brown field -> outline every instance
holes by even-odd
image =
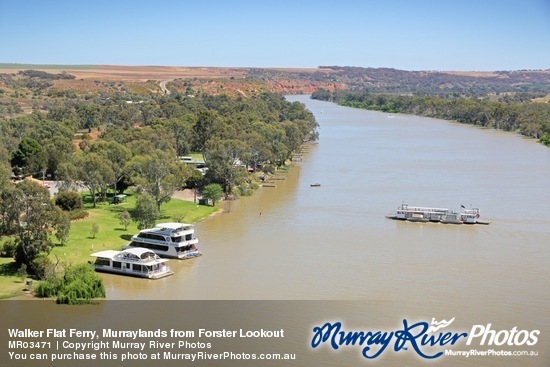
[[[334,90],[334,86],[298,80],[282,80],[265,84],[261,86],[256,82],[251,82],[244,79],[251,70],[258,69],[294,73],[311,73],[321,70],[331,72],[327,69],[309,68],[259,68],[237,67],[194,67],[172,66],[136,66],[106,65],[88,66],[84,68],[69,65],[65,68],[58,65],[37,65],[31,68],[55,74],[63,72],[74,75],[77,79],[62,79],[53,81],[54,87],[59,90],[72,90],[78,93],[106,93],[126,91],[142,94],[150,92],[162,93],[160,82],[171,82],[171,88],[176,87],[181,93],[186,90],[175,80],[193,80],[193,86],[205,92],[215,94],[239,94],[244,96],[267,89],[283,93],[310,93],[320,87]],[[26,70],[30,67],[21,64],[22,68],[0,68],[0,73],[15,74],[21,70]]]
[[[158,81],[181,78],[183,79],[194,78],[240,78],[244,77],[251,68],[211,67],[192,67],[170,66],[128,66],[106,65],[99,65],[95,68],[83,69],[71,69],[70,66],[66,69],[55,68],[49,69],[45,64],[44,68],[36,68],[36,70],[40,70],[52,73],[59,73],[63,71],[75,76],[78,79],[88,80],[113,81],[138,82],[144,82],[150,80],[158,80]],[[295,72],[314,72],[320,70],[315,68],[302,69],[296,68],[267,68],[273,70]],[[0,69],[0,73],[15,73],[26,68],[18,69]]]

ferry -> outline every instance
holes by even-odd
[[[107,250],[91,254],[91,256],[96,258],[94,265],[96,271],[113,273],[152,279],[157,279],[174,274],[166,264],[167,259],[162,259],[156,254],[150,250],[136,247],[121,251]]]
[[[447,224],[490,224],[486,221],[480,220],[480,212],[478,208],[467,209],[463,206],[460,207],[463,209],[460,213],[445,208],[427,207],[410,206],[406,204],[402,204],[397,208],[398,209],[385,217],[396,220],[404,220],[412,222],[437,222]]]
[[[183,223],[161,223],[152,228],[141,230],[138,234],[133,236],[130,242],[122,248],[125,249],[139,247],[146,248],[154,252],[158,255],[162,257],[182,259],[188,259],[197,257],[201,255],[197,246],[198,240],[195,236],[194,225]]]

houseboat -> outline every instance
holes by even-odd
[[[133,236],[130,242],[122,248],[126,249],[138,247],[146,248],[154,252],[158,255],[162,257],[182,259],[187,259],[196,257],[201,255],[197,246],[198,240],[195,236],[194,226],[190,224],[180,223],[161,223],[152,228],[141,230],[138,234]]]
[[[406,204],[402,204],[392,213],[386,216],[387,218],[397,220],[404,220],[414,222],[438,222],[448,224],[490,224],[486,221],[480,220],[480,212],[478,208],[466,209],[463,205],[461,212],[457,212],[444,208],[410,206]]]
[[[136,247],[127,249],[122,251],[106,250],[91,254],[91,256],[96,258],[94,265],[96,271],[106,272],[152,279],[157,279],[174,274],[166,264],[167,259],[162,259],[156,254],[150,250]]]

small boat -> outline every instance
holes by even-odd
[[[309,185],[312,187],[319,187],[322,185],[319,183],[313,183]]]
[[[122,251],[106,250],[91,254],[91,256],[96,258],[94,265],[96,271],[114,273],[124,275],[140,277],[152,279],[157,279],[174,274],[166,264],[167,259],[162,259],[151,250],[143,248],[130,248]]]

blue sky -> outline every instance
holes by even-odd
[[[289,0],[221,1],[154,0],[146,1],[62,0],[56,1],[0,0],[0,63],[87,64],[263,67],[316,67],[320,65],[387,67],[409,70],[509,70],[550,68],[550,0],[418,0],[352,0],[312,1]]]

